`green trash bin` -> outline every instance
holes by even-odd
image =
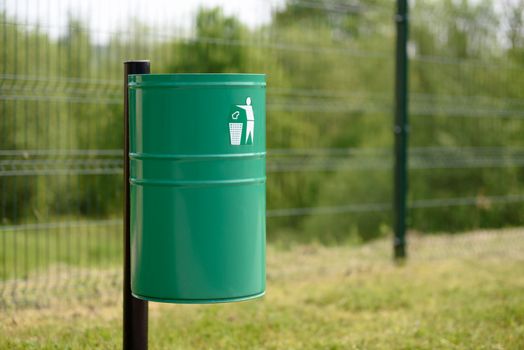
[[[266,152],[265,129],[265,74],[146,74],[142,75],[130,75],[128,79],[129,97],[130,138],[131,278],[132,294],[138,298],[153,301],[180,303],[208,303],[238,301],[259,297],[265,293],[265,158]]]

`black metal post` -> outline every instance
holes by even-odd
[[[394,190],[394,258],[406,258],[406,235],[407,195],[408,180],[407,165],[407,151],[409,127],[408,118],[408,57],[407,53],[408,33],[409,26],[408,19],[408,0],[397,0],[397,14],[395,18],[397,31],[396,46],[396,70],[395,93],[395,120],[394,124],[395,144]]]
[[[139,60],[141,61],[126,61],[124,64],[124,220],[123,224],[124,230],[124,262],[123,295],[123,350],[146,350],[148,346],[148,302],[133,297],[131,293],[131,284],[130,275],[131,271],[130,258],[130,212],[129,167],[129,121],[128,98],[128,74],[146,74],[150,73],[150,61]]]

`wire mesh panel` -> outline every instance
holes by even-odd
[[[6,0],[0,4],[0,298],[1,307],[47,304],[49,298],[107,297],[113,303],[120,295],[122,173],[122,61],[149,58],[154,73],[213,72],[247,72],[268,74],[267,138],[268,142],[268,241],[341,243],[367,241],[391,235],[394,68],[394,2],[383,0],[340,1],[336,0],[220,1],[141,1]],[[494,1],[442,2],[414,1],[411,11],[410,68],[410,227],[414,233],[456,232],[480,228],[522,225],[524,145],[521,138],[524,116],[523,75],[522,6],[517,0],[502,8]]]
[[[1,226],[1,293],[3,305],[45,302],[41,296],[100,282],[108,278],[117,281],[122,252],[120,243],[122,118],[122,62],[127,59],[150,58],[154,72],[260,72],[268,74],[268,193],[269,239],[335,242],[368,240],[389,232],[391,147],[392,49],[394,35],[391,3],[384,1],[365,1],[350,3],[339,1],[246,1],[240,6],[227,2],[197,2],[191,6],[169,1],[152,1],[147,4],[138,1],[88,2],[44,0],[35,2],[12,0],[3,3],[1,28],[2,72],[0,79],[2,112],[0,148]],[[40,291],[31,296],[30,287]],[[233,131],[230,142],[237,142]]]
[[[417,2],[412,9],[412,40],[410,44],[411,63],[411,92],[410,96],[411,128],[410,169],[411,227],[414,233],[455,233],[485,228],[498,228],[508,226],[521,226],[524,222],[523,170],[522,153],[523,149],[524,77],[522,27],[523,2],[508,2],[503,6],[498,2]],[[450,244],[448,255],[455,249],[459,250],[471,248]]]

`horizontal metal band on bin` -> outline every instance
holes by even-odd
[[[145,159],[158,159],[187,161],[194,160],[218,159],[237,158],[263,158],[266,156],[266,152],[253,152],[249,153],[245,153],[215,154],[164,154],[142,153],[129,153],[129,158],[132,159],[144,160]]]
[[[201,187],[205,186],[228,185],[240,185],[256,183],[266,183],[266,176],[262,177],[244,179],[224,180],[203,180],[199,181],[181,180],[161,180],[141,179],[141,180],[130,178],[130,183],[134,185],[141,186],[151,185],[154,186],[161,186],[184,187]]]
[[[263,176],[264,177],[254,177],[241,179],[219,180],[170,180],[142,179],[130,178],[130,183],[139,186],[144,186],[148,185],[155,186],[189,187],[196,187],[222,185],[238,185],[260,183],[265,183],[267,177]],[[129,158],[133,160],[157,160],[180,161],[194,161],[221,159],[240,159],[245,158],[264,159],[266,155],[266,152],[252,152],[250,153],[224,154],[198,154],[194,155],[182,154],[163,154],[141,153],[130,153]]]

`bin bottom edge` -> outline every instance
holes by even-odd
[[[205,299],[172,299],[158,298],[136,294],[137,293],[132,293],[133,296],[139,299],[148,301],[157,302],[167,303],[184,304],[210,304],[221,303],[236,302],[245,301],[261,297],[265,295],[265,290],[260,293],[253,294],[245,296],[241,296],[232,298]]]

